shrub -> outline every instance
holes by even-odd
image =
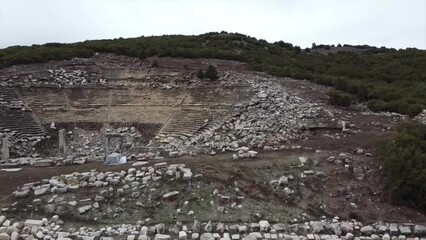
[[[335,79],[334,78],[333,85],[336,89],[344,91],[348,90],[348,83],[346,79],[347,78],[341,77],[339,77]]]
[[[329,91],[327,94],[329,97],[329,104],[334,105],[347,107],[351,105],[352,101],[352,99],[350,95],[338,91],[332,90],[333,91]]]
[[[387,183],[386,191],[385,193],[387,198],[391,203],[409,206],[417,208],[421,210],[426,210],[426,185],[423,183],[426,183],[426,126],[415,122],[409,122],[399,125],[396,135],[391,139],[383,141],[378,144],[378,149],[379,157],[384,164],[384,171]]]
[[[196,74],[197,78],[202,79],[205,77],[204,71],[201,69],[199,69]]]
[[[212,66],[214,65],[209,65],[209,66],[205,72],[205,77],[209,78],[210,80],[214,80],[218,79],[218,73],[216,67]]]
[[[369,109],[375,112],[386,111],[387,111],[387,106],[386,102],[385,102],[381,100],[373,99],[375,100],[370,100],[367,105]]]
[[[410,117],[414,117],[418,115],[423,109],[422,105],[418,104],[411,104],[407,109],[407,113]]]

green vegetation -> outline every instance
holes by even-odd
[[[0,50],[0,67],[6,67],[12,65],[70,59],[74,57],[91,57],[95,52],[112,53],[145,59],[152,56],[167,57],[201,58],[213,58],[246,62],[252,70],[266,72],[272,75],[290,77],[297,79],[306,79],[321,84],[334,87],[339,90],[355,96],[359,101],[367,101],[370,108],[376,111],[393,111],[405,114],[415,115],[426,107],[426,51],[415,49],[396,50],[392,49],[371,47],[366,45],[356,46],[342,45],[357,51],[341,51],[337,53],[319,54],[316,50],[327,51],[334,46],[313,44],[313,48],[302,51],[299,47],[282,41],[271,43],[241,34],[236,34],[212,32],[196,36],[171,35],[108,40],[97,40],[68,44],[53,43],[28,47],[11,47]]]
[[[196,74],[197,78],[202,79],[205,77],[204,71],[201,69],[199,69]]]
[[[217,69],[212,65],[209,65],[206,71],[205,72],[205,76],[211,80],[217,80],[219,78],[218,75]]]
[[[398,204],[414,207],[422,210],[426,210],[426,135],[426,126],[419,123],[411,122],[402,124],[399,127],[396,136],[392,139],[387,140],[379,144],[379,155],[384,164],[384,169],[387,182],[386,194],[391,202]]]
[[[329,104],[339,106],[347,107],[351,105],[352,99],[350,95],[334,90],[332,90],[327,93],[329,97]]]

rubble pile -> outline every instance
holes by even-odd
[[[77,127],[72,130],[67,132],[66,139],[68,151],[74,155],[83,155],[87,156],[91,155],[95,155],[97,156],[105,154],[105,140],[107,135],[119,135],[123,136],[123,139],[117,138],[112,138],[110,142],[110,151],[112,152],[116,151],[121,152],[121,148],[124,149],[124,148],[128,149],[132,147],[141,136],[141,133],[134,127],[119,127],[115,128],[103,126],[100,130],[87,130],[83,128]]]
[[[73,165],[80,165],[93,162],[97,160],[100,160],[104,157],[100,156],[75,156],[70,155],[65,157],[49,157],[45,158],[39,157],[31,157],[13,158],[6,160],[0,161],[0,167],[5,168],[15,168],[27,166],[42,167],[64,166]]]
[[[106,79],[101,77],[100,73],[89,73],[84,70],[78,69],[74,70],[70,69],[58,68],[60,69],[48,69],[49,77],[48,81],[52,81],[62,87],[84,86],[91,85],[106,85]]]
[[[421,122],[421,123],[426,125],[426,109],[424,109],[421,113],[417,115],[414,119],[420,122]]]
[[[253,91],[257,93],[252,98],[245,101],[240,101],[234,105],[228,115],[219,117],[214,121],[208,123],[207,127],[192,136],[157,136],[157,141],[171,151],[185,152],[188,147],[196,146],[199,152],[224,151],[229,151],[238,152],[242,146],[252,148],[270,150],[287,149],[293,147],[290,145],[293,140],[304,138],[306,133],[302,131],[305,126],[304,120],[318,118],[322,113],[323,107],[314,103],[310,103],[303,99],[295,95],[290,95],[280,86],[271,82],[265,82],[265,79],[256,79],[246,80],[252,85]]]
[[[34,153],[34,146],[41,141],[47,137],[41,135],[27,136],[21,136],[15,132],[6,132],[7,136],[9,137],[10,145],[10,151],[16,154],[18,158],[24,157],[24,158],[29,156],[32,157],[37,157],[40,156],[36,153]]]
[[[17,202],[2,210],[13,213],[17,211],[21,212],[55,214],[62,216],[72,216],[78,219],[96,219],[100,220],[121,218],[125,219],[129,212],[127,207],[132,207],[131,214],[137,212],[143,215],[147,211],[153,206],[162,208],[175,218],[197,217],[200,213],[200,206],[215,214],[228,215],[235,212],[242,213],[250,206],[252,197],[267,197],[258,189],[268,188],[267,184],[262,187],[245,180],[234,180],[232,186],[226,187],[203,178],[201,174],[194,174],[191,169],[182,164],[169,164],[162,162],[149,166],[147,161],[135,161],[127,171],[116,171],[100,172],[95,170],[84,172],[77,172],[56,176],[36,182],[32,182],[22,185],[14,194]],[[304,179],[297,177],[297,172],[304,170],[314,172],[310,165],[293,173],[295,177],[290,174],[286,177],[282,177],[277,181],[271,181],[272,191],[282,200],[294,201],[301,189],[299,185]],[[319,181],[319,170],[316,175],[307,173],[309,179]],[[168,204],[172,204],[173,208],[167,209]],[[157,220],[158,216],[147,215]],[[40,160],[40,164],[48,162]]]
[[[106,85],[107,83],[101,72],[101,68],[95,64],[93,59],[74,58],[73,60],[52,63],[51,68],[42,71],[33,69],[29,65],[27,70],[24,66],[12,67],[2,72],[0,72],[2,76],[0,79],[0,86],[7,87],[30,87],[28,86],[37,87],[56,87],[63,88],[83,86]]]
[[[102,204],[112,199],[119,199],[123,202],[125,198],[134,200],[140,199],[146,203],[150,201],[150,196],[153,182],[157,182],[164,177],[171,177],[174,179],[182,179],[185,181],[192,179],[193,174],[190,168],[186,168],[184,164],[174,164],[168,165],[164,163],[157,163],[153,166],[138,168],[130,168],[126,171],[116,172],[99,172],[95,170],[79,173],[66,174],[35,182],[28,183],[19,188],[13,195],[18,199],[32,197],[32,204],[22,206],[24,209],[38,211],[37,209],[43,209],[47,213],[57,213],[68,214],[77,216],[91,212],[98,214],[102,213]],[[86,188],[91,188],[98,189],[91,193],[91,197],[78,200],[71,196],[63,194],[70,193],[74,196],[78,191],[82,191]],[[163,199],[173,198],[180,192],[175,191],[164,195]],[[121,210],[117,208],[111,217],[115,217]],[[7,211],[14,211],[17,206],[13,204]]]
[[[135,224],[120,224],[107,226],[100,228],[83,226],[78,228],[72,227],[65,227],[64,222],[57,214],[50,219],[44,218],[40,220],[34,219],[28,219],[22,222],[13,222],[4,216],[0,216],[0,239],[4,240],[17,239],[101,239],[108,240],[112,239],[143,240],[169,240],[173,239],[186,240],[213,240],[217,239],[232,240],[258,240],[262,239],[283,240],[305,239],[305,240],[328,239],[358,240],[365,239],[383,240],[400,239],[426,239],[426,227],[421,225],[377,222],[367,226],[357,221],[340,221],[339,218],[288,224],[280,223],[271,223],[266,220],[262,220],[250,223],[229,224],[208,222],[199,222],[195,220],[191,224],[178,221],[173,225],[168,226],[163,223],[151,224],[148,219],[140,220]]]

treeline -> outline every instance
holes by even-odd
[[[81,48],[57,43],[50,43],[43,45],[39,46],[35,45],[31,47],[20,47],[22,46],[11,47],[4,49],[0,50],[0,67],[4,67],[21,64],[44,63],[53,60],[68,60],[77,57],[86,58],[90,57],[94,54],[93,50],[85,48]]]
[[[266,72],[272,75],[290,77],[298,79],[306,79],[321,84],[333,87],[340,91],[350,94],[360,101],[367,101],[370,108],[375,111],[391,111],[414,116],[426,107],[426,51],[414,49],[399,50],[373,47],[363,45],[351,47],[361,48],[365,50],[361,52],[341,52],[324,55],[303,50],[299,47],[282,41],[272,43],[241,34],[236,34],[212,32],[196,36],[171,35],[107,40],[98,40],[88,41],[71,44],[60,44],[56,43],[26,47],[12,47],[0,50],[0,67],[6,67],[11,65],[69,59],[75,57],[91,57],[95,52],[112,53],[143,59],[150,56],[196,58],[212,58],[241,61],[248,63],[252,70]]]
[[[390,202],[401,205],[405,205],[426,211],[426,135],[426,125],[414,122],[400,124],[397,134],[393,138],[380,143],[378,148],[380,157],[384,164],[384,170],[387,183],[385,194]]]

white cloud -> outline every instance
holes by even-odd
[[[97,39],[172,34],[198,34],[213,31],[221,31],[238,32],[271,41],[283,40],[304,47],[310,46],[312,42],[330,44],[343,43],[393,47],[397,48],[414,47],[426,49],[426,6],[424,0],[399,1],[395,0],[324,0],[320,1],[310,0],[187,0],[71,0],[0,0],[0,47],[37,44],[49,42],[71,42]]]

